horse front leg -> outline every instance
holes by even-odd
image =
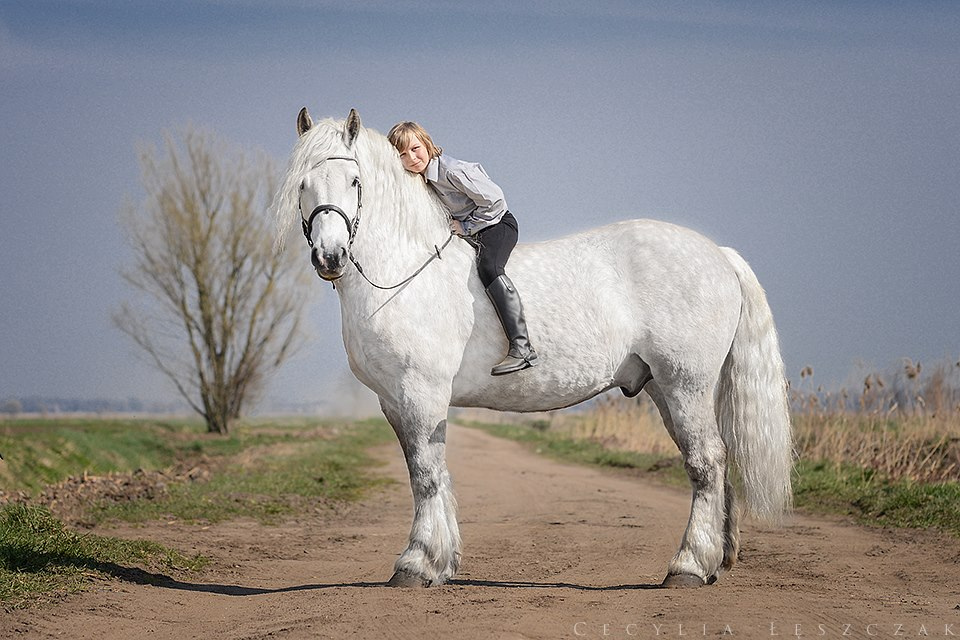
[[[420,408],[397,409],[381,399],[381,405],[400,442],[407,464],[414,504],[414,515],[408,544],[395,564],[395,572],[388,584],[392,586],[430,586],[444,583],[453,577],[458,570],[461,556],[461,541],[457,520],[457,507],[445,458],[446,424],[446,406],[441,414],[437,411],[425,412]]]

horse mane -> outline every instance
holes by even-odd
[[[324,119],[318,122],[301,136],[294,148],[273,204],[276,226],[276,246],[282,248],[288,235],[294,227],[298,228],[300,185],[304,177],[322,159],[337,155],[348,155],[357,157],[363,188],[363,228],[370,224],[385,225],[396,240],[405,240],[415,246],[428,246],[437,242],[439,226],[442,234],[448,232],[447,220],[448,215],[437,197],[418,175],[408,172],[403,168],[396,151],[384,135],[362,126],[351,149],[343,142],[344,120]]]

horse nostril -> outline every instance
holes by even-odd
[[[325,261],[329,264],[334,265],[339,268],[345,265],[347,257],[347,252],[345,248],[340,248],[337,252],[325,256]]]
[[[315,247],[310,253],[311,263],[315,269],[340,269],[347,263],[347,250],[343,248],[339,248],[331,252],[326,252],[320,253]]]

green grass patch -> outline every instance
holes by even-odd
[[[91,521],[98,522],[111,519],[139,522],[160,518],[190,521],[215,522],[238,517],[252,517],[266,523],[274,522],[278,517],[295,514],[299,511],[359,499],[368,491],[390,481],[372,472],[377,462],[366,452],[369,447],[390,442],[395,437],[385,421],[374,420],[357,423],[320,434],[307,435],[296,429],[287,433],[256,434],[256,428],[251,428],[251,434],[232,436],[239,439],[249,438],[241,456],[218,469],[208,481],[172,485],[164,496],[157,500],[94,504],[90,511]],[[219,444],[232,452],[237,444]]]
[[[99,474],[115,471],[127,471],[139,468],[150,469],[164,468],[175,462],[185,437],[191,437],[195,430],[190,423],[123,420],[36,419],[32,420],[12,420],[0,422],[0,452],[5,458],[0,464],[0,490],[34,493],[47,485],[59,482],[70,476],[85,473]]]
[[[22,491],[32,495],[47,486],[84,473],[96,475],[112,472],[129,472],[137,469],[152,470],[164,469],[178,462],[200,457],[227,458],[255,448],[290,442],[312,441],[331,437],[346,427],[341,423],[291,419],[279,422],[262,420],[241,424],[228,435],[208,434],[199,420],[145,420],[56,418],[0,421],[0,452],[5,458],[0,464],[0,490],[9,492]],[[376,428],[390,432],[384,421],[358,424],[359,428]]]
[[[799,508],[824,513],[836,513],[854,516],[859,522],[870,525],[939,529],[960,537],[960,483],[921,484],[904,480],[892,482],[869,469],[820,461],[800,461],[794,480],[795,503]]]
[[[152,542],[124,540],[74,532],[68,529],[45,508],[21,505],[7,505],[0,509],[0,603],[13,609],[81,590],[93,580],[114,576],[151,576],[147,571],[185,571],[201,569],[205,561],[200,556],[188,557]],[[146,571],[135,572],[134,565]]]

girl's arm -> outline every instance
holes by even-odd
[[[476,209],[466,218],[460,220],[464,234],[471,236],[477,226],[484,226],[488,223],[497,219],[506,211],[505,197],[500,187],[492,181],[479,164],[469,164],[465,163],[455,171],[451,171],[448,175],[449,182],[460,190],[476,204]]]

